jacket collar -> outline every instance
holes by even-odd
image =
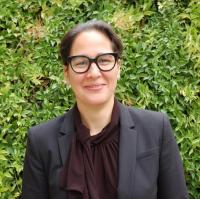
[[[58,143],[61,157],[62,163],[63,167],[66,161],[68,152],[70,148],[71,139],[72,139],[74,132],[74,108],[73,108],[66,113],[65,113],[63,121],[61,125],[60,131],[59,132]]]
[[[134,175],[136,163],[136,149],[137,133],[135,129],[135,124],[131,115],[129,108],[119,103],[120,113],[120,129],[119,152],[119,171],[118,194],[118,199],[122,199],[126,198],[128,199],[132,197],[134,184]],[[73,108],[64,115],[64,119],[60,129],[60,135],[58,139],[60,152],[62,161],[63,166],[64,165],[66,160],[70,145],[71,139],[74,133],[74,108]]]
[[[74,117],[75,107],[73,107],[73,108],[69,110],[69,111],[65,113],[63,122],[62,122],[60,130],[60,134],[65,135],[63,134],[70,135],[72,133],[74,133]]]
[[[135,129],[135,124],[131,115],[129,108],[124,106],[120,103],[120,130],[119,151],[119,171],[118,192],[118,199],[122,199],[126,198],[128,199],[132,198],[133,194],[134,181],[134,177],[136,164],[136,152],[137,136],[137,132]]]
[[[65,113],[63,122],[60,129],[60,133],[63,134],[69,134],[74,133],[74,117],[75,107],[69,110],[69,111]],[[120,123],[123,127],[124,126],[131,128],[134,128],[135,124],[130,114],[128,109],[130,109],[119,102],[118,103],[120,111]]]

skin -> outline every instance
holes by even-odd
[[[112,110],[113,108],[115,91],[118,77],[120,73],[120,66],[118,61],[113,70],[107,72],[103,72],[99,70],[95,63],[92,63],[91,67],[87,72],[82,74],[78,74],[73,71],[70,66],[64,66],[64,76],[67,81],[71,86],[76,98],[78,108],[81,114],[82,121],[90,130],[90,134],[94,135],[98,133],[110,122]],[[109,52],[113,52],[111,42],[104,34],[95,30],[89,30],[81,33],[76,37],[74,41],[70,52],[70,56],[79,55],[85,55],[89,57],[93,58],[100,54]]]

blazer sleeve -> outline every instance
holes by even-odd
[[[22,199],[48,199],[48,185],[41,159],[39,150],[41,147],[37,141],[35,134],[30,130],[29,130],[27,142],[27,145],[25,157],[23,174],[22,193]]]
[[[178,147],[175,139],[173,135],[171,126],[169,120],[166,115],[163,118],[163,134],[161,146],[160,157],[160,164],[158,180],[158,199],[188,199],[187,187],[186,186],[182,163],[180,156]]]

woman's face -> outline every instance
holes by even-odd
[[[95,63],[92,63],[88,71],[84,73],[80,74],[75,73],[70,66],[64,67],[64,75],[68,82],[71,86],[75,94],[78,105],[93,106],[102,105],[110,102],[114,99],[114,95],[117,82],[117,78],[120,72],[120,67],[118,61],[114,68],[110,71],[105,72],[99,70],[99,69]],[[89,30],[81,33],[76,37],[74,41],[70,52],[70,56],[84,55],[94,59],[97,55],[105,53],[113,53],[112,45],[109,39],[102,33],[95,30]]]

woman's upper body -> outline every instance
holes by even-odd
[[[118,176],[118,183],[117,187],[118,195],[118,199],[180,199],[188,199],[187,190],[185,183],[183,170],[177,145],[173,136],[171,127],[169,122],[163,113],[134,109],[119,104],[120,114],[120,126],[119,149]],[[70,143],[74,135],[74,108],[64,115],[48,122],[31,128],[28,135],[28,146],[25,161],[23,184],[23,199],[67,199],[67,191],[61,188],[60,183],[60,174],[66,162],[69,151]]]
[[[120,41],[109,25],[100,21],[91,21],[84,24],[81,24],[69,31],[65,36],[61,43],[61,54],[64,64],[64,75],[65,79],[72,88],[76,98],[76,107],[71,110],[64,115],[44,124],[32,128],[29,132],[24,168],[22,198],[27,199],[35,198],[40,199],[89,198],[98,199],[107,197],[110,199],[116,196],[120,199],[138,198],[139,199],[154,199],[158,198],[167,199],[178,199],[187,198],[187,191],[184,179],[183,169],[178,150],[169,122],[163,114],[154,112],[131,109],[123,106],[115,100],[115,91],[118,79],[120,75],[120,58],[122,51],[122,45]],[[99,137],[103,140],[104,135],[113,133],[112,139],[115,141],[107,146],[108,150],[103,150],[104,143],[100,141],[101,149],[99,152],[94,152],[93,144],[85,144],[85,141],[93,137],[96,141]],[[113,119],[116,114],[119,116],[116,123]],[[108,189],[107,195],[103,195],[104,189]],[[108,182],[113,185],[108,188]],[[103,165],[108,165],[100,167],[101,161]],[[115,106],[119,111],[115,112]],[[95,157],[103,155],[103,158]],[[114,152],[109,155],[110,151]],[[112,146],[115,150],[111,150]],[[85,139],[84,134],[87,135]],[[81,142],[83,136],[83,142]]]

